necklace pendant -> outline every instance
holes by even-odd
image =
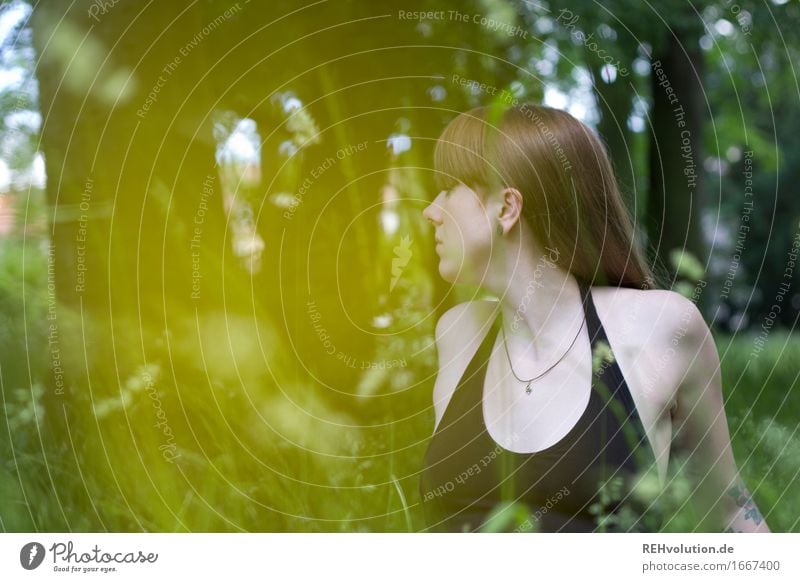
[[[532,382],[528,382],[528,383],[525,390],[526,394],[531,394],[532,390],[530,385],[531,383]]]

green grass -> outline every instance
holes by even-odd
[[[12,434],[3,444],[4,469],[0,482],[2,530],[12,531],[413,531],[421,526],[415,481],[425,444],[413,435],[428,434],[428,420],[423,414],[413,421],[387,420],[386,429],[340,428],[337,424],[358,424],[354,419],[327,409],[319,402],[288,403],[274,394],[265,398],[259,410],[221,389],[202,389],[202,378],[179,392],[159,375],[161,401],[180,443],[181,460],[167,463],[157,448],[164,442],[162,433],[152,430],[153,407],[140,387],[123,407],[108,410],[97,421],[87,398],[72,403],[70,432],[55,435],[43,430],[41,444],[32,404],[26,407],[26,392],[3,386],[6,409],[2,434]],[[747,338],[718,338],[719,353],[724,354],[724,385],[734,453],[742,474],[773,532],[800,531],[800,438],[791,419],[796,407],[793,363],[800,354],[800,346],[795,341],[782,351],[784,337],[775,331],[757,366],[745,366],[751,343]],[[284,436],[269,437],[260,413]],[[296,394],[314,394],[313,387],[307,386]],[[123,385],[136,385],[128,377]],[[303,412],[312,410],[317,420]]]
[[[800,368],[800,341],[781,330],[775,330],[770,335],[764,350],[757,357],[753,357],[753,337],[740,334],[736,337],[718,338],[717,344],[722,363],[725,403],[734,454],[743,477],[772,531],[789,532],[800,532],[800,436],[797,413],[800,408],[800,384],[797,379]]]

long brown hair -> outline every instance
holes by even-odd
[[[469,186],[483,196],[499,187],[514,187],[523,195],[523,215],[540,245],[559,249],[558,265],[588,284],[651,289],[657,286],[652,272],[634,239],[633,222],[621,196],[605,146],[592,129],[565,111],[533,103],[477,107],[459,115],[447,125],[436,144],[434,158],[436,184],[441,189],[449,189],[459,182]]]

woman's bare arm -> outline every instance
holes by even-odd
[[[721,387],[720,361],[715,343],[709,329],[697,307],[687,299],[681,298],[676,300],[683,315],[682,336],[674,345],[685,373],[676,393],[676,401],[672,411],[673,435],[672,447],[676,454],[684,456],[687,462],[687,472],[694,485],[693,503],[701,518],[699,529],[709,531],[742,532],[770,532],[768,527],[740,475],[732,451]]]

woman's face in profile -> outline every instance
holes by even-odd
[[[463,184],[459,184],[450,189],[441,191],[428,207],[424,208],[423,215],[434,226],[440,275],[448,282],[479,285],[485,274],[493,243],[493,226],[487,212],[486,204],[474,190]]]

